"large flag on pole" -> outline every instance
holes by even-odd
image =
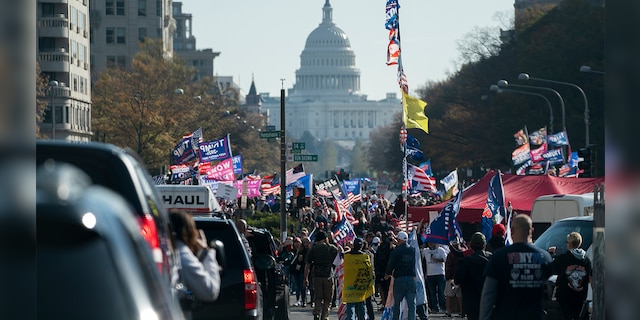
[[[447,245],[452,241],[460,241],[462,238],[462,234],[461,229],[456,219],[460,206],[462,192],[458,192],[455,198],[449,201],[436,219],[430,223],[425,235],[426,242],[432,242]]]
[[[491,236],[491,233],[494,223],[500,223],[503,218],[506,217],[506,212],[504,202],[504,194],[501,175],[499,171],[491,178],[488,189],[488,195],[485,207],[482,214],[482,232],[488,240]]]
[[[415,258],[416,280],[416,306],[422,305],[427,303],[427,298],[426,294],[425,289],[424,275],[422,267],[420,249],[418,245],[416,230],[414,228],[409,237],[409,244],[414,250]]]
[[[403,106],[404,110],[403,115],[403,120],[404,124],[407,129],[422,129],[425,133],[429,133],[428,128],[428,118],[424,112],[427,103],[419,99],[413,97],[404,92],[403,93]]]

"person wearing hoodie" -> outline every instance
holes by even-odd
[[[552,264],[553,273],[558,275],[556,283],[556,297],[565,320],[582,320],[579,316],[588,292],[588,284],[590,283],[592,274],[591,263],[584,250],[580,248],[583,240],[579,232],[571,232],[567,237],[566,245],[568,251],[556,257]]]
[[[485,278],[483,274],[486,265],[492,252],[485,251],[486,243],[486,238],[482,233],[477,232],[473,234],[470,242],[470,246],[473,251],[471,255],[465,257],[461,260],[456,272],[454,280],[455,284],[460,286],[462,290],[463,311],[466,315],[468,320],[479,320],[479,315],[481,295]]]
[[[492,253],[501,248],[505,246],[506,227],[502,224],[498,223],[493,225],[491,233],[491,237],[488,242],[486,246],[486,250]]]

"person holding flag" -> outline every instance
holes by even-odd
[[[346,313],[347,319],[353,319],[354,309],[357,320],[365,320],[365,300],[372,296],[374,292],[374,275],[370,256],[362,250],[364,246],[364,240],[358,237],[354,239],[352,248],[344,254],[344,279],[342,289],[342,302],[346,304]]]
[[[392,250],[390,256],[388,264],[386,268],[384,279],[388,281],[392,275],[394,277],[393,290],[393,297],[394,301],[393,310],[393,320],[398,320],[400,315],[400,304],[403,299],[406,299],[409,312],[408,311],[407,320],[415,320],[416,316],[416,290],[417,292],[415,277],[416,277],[415,258],[414,248],[407,245],[408,235],[405,231],[400,231],[396,237],[397,243],[396,248]]]

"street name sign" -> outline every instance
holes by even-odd
[[[297,154],[293,155],[293,161],[306,162],[317,162],[318,160],[318,155],[304,154]]]

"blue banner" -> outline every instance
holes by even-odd
[[[346,181],[342,181],[343,187],[346,192],[350,192],[355,195],[361,194],[360,193],[360,181],[358,180],[344,180]]]
[[[288,190],[294,186],[298,188],[304,188],[306,197],[310,197],[312,195],[313,187],[312,189],[313,183],[313,174],[308,174],[300,178],[287,187],[287,192],[289,192]]]
[[[557,148],[557,149],[550,150],[542,154],[542,157],[551,165],[562,163],[564,163],[564,158],[563,153],[561,148]]]
[[[569,145],[568,138],[566,132],[567,131],[563,131],[558,133],[550,135],[547,136],[547,141],[549,146],[551,147]]]
[[[432,177],[433,175],[431,169],[430,159],[418,165],[418,167],[422,169],[428,176]]]
[[[231,152],[228,134],[227,136],[213,141],[203,142],[199,144],[200,156],[200,162],[209,162],[227,159],[231,157]]]
[[[494,222],[494,218],[499,215],[501,219],[507,216],[504,204],[504,194],[500,171],[491,178],[488,190],[488,195],[485,207],[482,214],[482,220],[481,224],[483,233],[487,239],[491,239],[491,233]]]
[[[345,215],[342,220],[338,223],[333,226],[332,230],[333,234],[335,243],[344,247],[346,243],[355,240],[355,234],[353,226],[346,218]]]
[[[243,172],[242,155],[237,155],[232,157],[233,167],[234,174],[242,174]]]
[[[462,234],[461,229],[456,219],[460,206],[462,192],[458,192],[455,197],[448,202],[437,218],[430,223],[426,231],[425,240],[427,242],[440,243],[438,244],[448,245],[450,241],[460,241],[462,238]]]
[[[182,139],[174,148],[171,155],[171,164],[182,164],[187,163],[195,159],[196,155],[193,149],[192,144],[192,136],[188,135],[183,137]]]

